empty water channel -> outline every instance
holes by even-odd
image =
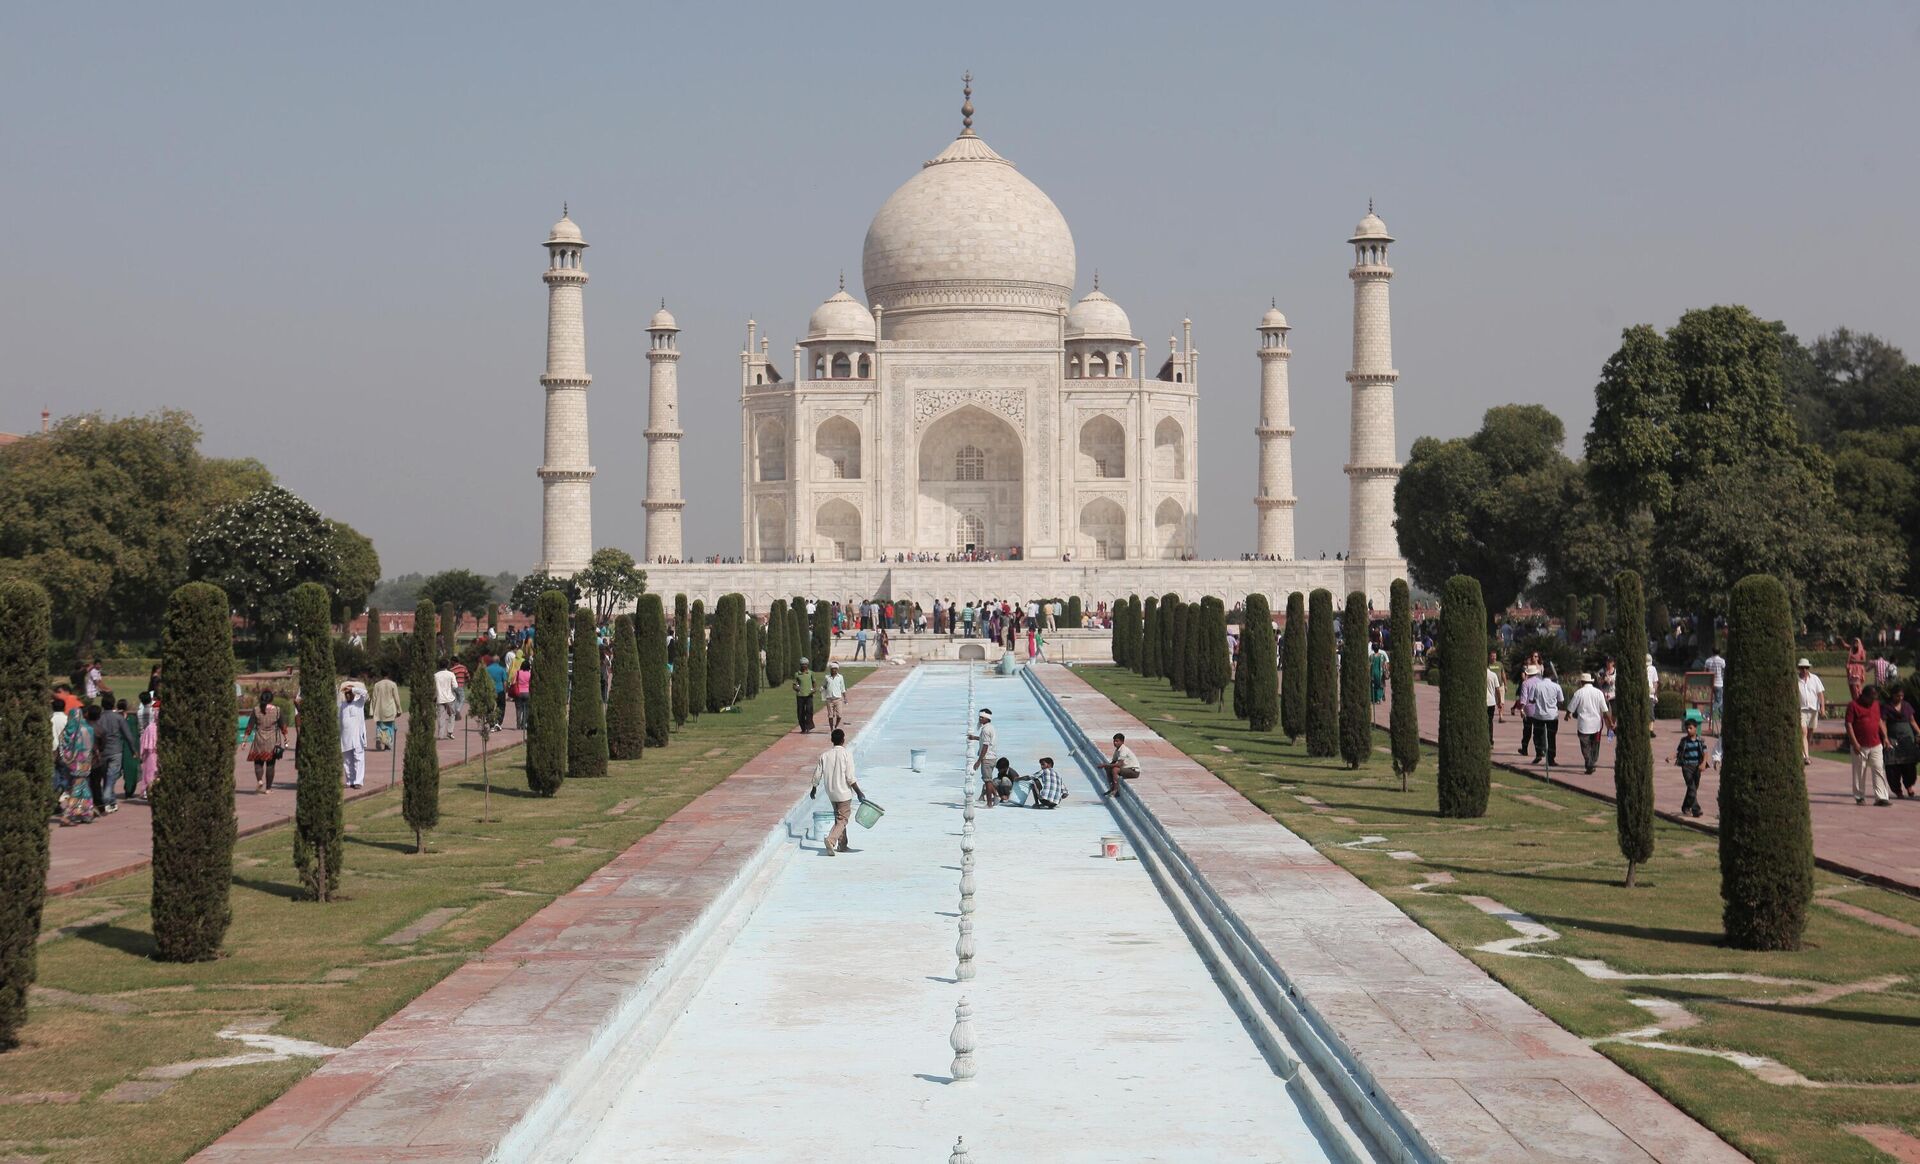
[[[1119,862],[1096,854],[1101,836],[1121,832],[1091,772],[1063,733],[1074,730],[1030,681],[968,664],[927,664],[908,677],[879,708],[853,697],[852,718],[866,723],[854,749],[862,788],[887,811],[876,829],[852,828],[853,854],[827,858],[805,831],[813,804],[797,805],[774,852],[631,1031],[623,1030],[592,1078],[567,1087],[504,1150],[551,1161],[716,1160],[942,1160],[959,1136],[976,1161],[1164,1160],[1299,1161],[1419,1158],[1391,1136],[1363,1128],[1383,1118],[1332,1097],[1339,1066],[1297,1067],[1313,1050],[1274,1041],[1276,1025],[1257,1011],[1152,852]],[[1059,809],[977,808],[974,830],[976,978],[956,982],[966,724],[978,705],[992,708],[1002,750],[1023,773],[1051,754],[1067,776],[1071,795]],[[950,1079],[956,1002],[971,1004],[977,1077]],[[909,768],[910,748],[929,750],[921,772]]]

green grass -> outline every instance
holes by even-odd
[[[19,1050],[0,1056],[0,1154],[67,1162],[180,1160],[198,1150],[319,1065],[313,1059],[198,1071],[148,1103],[109,1103],[104,1095],[146,1068],[248,1051],[215,1032],[247,1016],[279,1015],[271,1033],[346,1047],[763,750],[792,726],[792,699],[783,688],[763,692],[737,712],[703,715],[640,761],[612,763],[607,779],[569,780],[553,800],[528,796],[518,747],[493,755],[492,821],[483,823],[479,761],[443,773],[441,825],[418,856],[397,795],[374,796],[347,806],[348,860],[341,887],[348,900],[324,906],[300,900],[286,828],[244,840],[236,847],[232,923],[220,961],[185,966],[154,963],[148,913],[151,879],[142,873],[49,901],[43,932],[79,927],[40,946],[38,985],[81,997],[36,999]],[[379,941],[441,906],[463,910],[452,921],[408,946],[382,945]],[[77,1093],[75,1102],[5,1103],[8,1097],[40,1092]],[[577,838],[570,848],[551,844],[561,837]]]
[[[1254,735],[1239,721],[1115,667],[1085,667],[1078,674],[1573,1033],[1594,1039],[1652,1023],[1629,999],[1669,999],[1683,1004],[1701,1022],[1663,1037],[1666,1042],[1765,1054],[1822,1083],[1895,1084],[1897,1089],[1791,1087],[1768,1083],[1721,1059],[1607,1043],[1598,1048],[1758,1161],[1842,1164],[1888,1159],[1842,1125],[1885,1122],[1920,1135],[1920,942],[1815,904],[1802,952],[1746,953],[1721,946],[1717,847],[1712,836],[1659,822],[1654,857],[1639,873],[1639,887],[1625,890],[1611,804],[1497,768],[1487,817],[1454,822],[1435,815],[1434,758],[1429,749],[1405,794],[1387,764],[1385,732],[1377,732],[1375,757],[1358,771],[1346,771],[1337,759],[1314,760],[1278,735]],[[1892,978],[1884,988],[1805,1004],[1788,1001],[1808,988],[1723,981],[1594,981],[1564,961],[1489,955],[1472,948],[1515,932],[1461,899],[1466,893],[1491,897],[1556,929],[1563,937],[1532,950],[1602,960],[1620,970],[1650,973],[1735,971],[1830,984]],[[1920,900],[1820,872],[1815,892],[1911,924],[1920,913]],[[1657,801],[1672,809],[1682,793],[1676,769],[1656,766]],[[1375,851],[1337,847],[1365,835],[1390,838]],[[1439,871],[1456,880],[1423,893],[1411,889]],[[1420,860],[1393,861],[1386,849],[1413,850]],[[1324,812],[1295,799],[1298,794],[1321,801]]]

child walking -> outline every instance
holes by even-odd
[[[1697,719],[1686,720],[1684,737],[1678,742],[1674,761],[1680,766],[1685,786],[1685,795],[1681,809],[1683,815],[1698,817],[1704,814],[1698,802],[1697,795],[1702,766],[1707,753],[1706,745],[1699,735],[1700,724]]]

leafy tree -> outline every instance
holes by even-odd
[[[1335,629],[1331,593],[1323,588],[1316,588],[1309,597],[1309,611],[1307,621],[1309,675],[1305,723],[1308,756],[1331,757],[1338,753],[1338,682],[1335,658]]]
[[[343,623],[350,621],[365,608],[379,579],[380,561],[371,539],[344,523],[328,519],[326,524],[331,534],[337,567],[331,580],[333,621]]]
[[[1390,741],[1393,768],[1401,780],[1401,791],[1407,791],[1409,777],[1418,766],[1420,751],[1417,699],[1415,692],[1412,647],[1413,637],[1410,590],[1406,580],[1396,579],[1391,584],[1389,622]]]
[[[1460,574],[1447,582],[1442,595],[1442,609],[1437,647],[1439,653],[1441,701],[1438,731],[1438,812],[1443,817],[1477,818],[1486,814],[1490,788],[1491,743],[1485,720],[1485,660],[1487,656],[1488,620],[1478,581]]]
[[[1371,752],[1371,707],[1369,641],[1369,605],[1365,594],[1357,590],[1348,593],[1342,622],[1343,638],[1340,672],[1341,693],[1339,713],[1339,743],[1341,756],[1350,769],[1358,769]]]
[[[645,699],[639,654],[631,615],[622,614],[615,619],[613,642],[613,685],[607,712],[607,728],[610,759],[633,760],[641,758],[645,744]]]
[[[472,720],[477,724],[482,743],[483,807],[482,822],[491,821],[490,808],[490,775],[488,763],[489,743],[494,724],[502,715],[501,694],[496,692],[491,675],[487,668],[481,667],[473,672],[467,690],[467,711]]]
[[[245,612],[261,646],[274,639],[292,623],[292,590],[303,582],[331,583],[340,568],[334,534],[326,519],[304,501],[279,486],[268,486],[241,500],[213,510],[195,529],[187,545],[191,576],[220,586]]]
[[[159,766],[165,776],[152,790],[153,857],[151,915],[157,959],[169,962],[207,961],[216,958],[231,918],[230,885],[236,826],[234,803],[234,665],[228,596],[217,586],[197,581],[177,588],[170,599],[162,628],[161,660],[166,684],[165,713],[158,721]]]
[[[705,713],[710,708],[710,688],[714,686],[714,667],[709,651],[707,633],[707,614],[704,601],[695,601],[690,608],[688,621],[684,622],[685,656],[688,662],[688,675],[687,696],[690,712],[695,716]]]
[[[77,654],[90,657],[102,629],[122,635],[154,633],[172,592],[189,577],[188,537],[209,513],[272,483],[272,476],[256,462],[209,459],[199,452],[200,429],[189,413],[167,410],[144,416],[109,418],[97,413],[65,418],[50,429],[0,448],[0,577],[34,582],[49,591],[56,630],[78,640]],[[75,504],[84,504],[85,521],[74,521]]]
[[[1664,338],[1652,326],[1641,324],[1623,330],[1621,345],[1603,367],[1601,380],[1595,391],[1596,410],[1584,447],[1593,489],[1616,520],[1643,509],[1662,513],[1671,505],[1673,488],[1671,473],[1681,450],[1674,426],[1681,396],[1681,377]]]
[[[529,692],[529,723],[525,742],[528,789],[541,797],[555,797],[568,774],[569,746],[567,728],[569,679],[568,674],[568,612],[571,604],[563,592],[554,590],[542,595],[535,618],[535,664]]]
[[[1308,698],[1310,675],[1306,598],[1300,591],[1292,591],[1287,602],[1284,631],[1284,665],[1280,678],[1280,722],[1290,744],[1306,732]]]
[[[583,597],[591,602],[597,622],[606,622],[614,611],[630,603],[646,590],[646,572],[638,567],[632,555],[622,550],[609,547],[597,550],[592,554],[588,566],[574,577]]]
[[[52,743],[46,703],[46,667],[51,631],[51,607],[46,591],[30,582],[0,582],[0,1051],[17,1046],[19,1030],[26,1022],[29,991],[36,976],[36,958],[49,864],[48,793],[52,779]]]
[[[1264,594],[1250,594],[1246,600],[1242,629],[1240,670],[1245,672],[1247,689],[1247,719],[1250,731],[1271,732],[1279,720],[1279,683],[1273,625],[1268,599]]]
[[[647,747],[665,747],[669,741],[671,714],[667,667],[665,612],[659,595],[643,594],[636,602],[635,626],[644,692],[646,741]]]
[[[1804,439],[1832,452],[1851,433],[1870,433],[1885,427],[1888,418],[1920,417],[1920,367],[1909,363],[1903,352],[1871,334],[1852,331],[1843,327],[1804,346],[1790,334],[1782,338],[1784,397]]]
[[[1719,794],[1721,889],[1727,943],[1738,949],[1791,950],[1800,948],[1813,883],[1813,845],[1804,771],[1799,759],[1797,696],[1793,667],[1794,653],[1787,589],[1774,578],[1756,574],[1735,583],[1728,602],[1728,661],[1722,741],[1724,753]]]
[[[1637,867],[1652,858],[1654,843],[1654,807],[1653,760],[1650,737],[1651,699],[1645,669],[1636,653],[1618,669],[1615,705],[1616,739],[1615,781],[1617,830],[1620,851],[1627,861],[1626,886],[1634,886]],[[1615,589],[1622,626],[1642,625],[1645,619],[1644,592],[1640,576],[1624,570],[1616,580]]]
[[[786,656],[788,637],[786,624],[788,608],[785,599],[776,599],[770,604],[766,628],[766,682],[769,687],[778,687],[795,670]]]
[[[578,603],[581,595],[577,584],[572,577],[562,577],[542,572],[534,572],[522,577],[514,585],[508,602],[511,609],[524,615],[537,617],[540,599],[545,593],[556,590],[561,592],[569,609]]]
[[[734,595],[722,595],[716,604],[709,641],[703,646],[709,663],[707,678],[707,710],[717,712],[732,706],[737,693],[736,676],[739,669],[739,639],[741,621],[732,601]]]
[[[1145,598],[1139,663],[1136,669],[1144,678],[1158,678],[1161,674],[1161,622],[1158,597],[1150,595]]]
[[[431,600],[422,597],[416,608],[414,628],[409,641],[409,702],[407,736],[402,765],[402,814],[416,835],[416,854],[424,851],[424,832],[437,826],[439,811],[439,780],[437,704],[435,697],[436,650],[438,643],[438,618]],[[536,699],[539,678],[536,670]]]
[[[306,711],[301,720],[295,758],[297,776],[293,861],[303,886],[316,902],[330,902],[337,891],[344,862],[344,826],[339,719],[334,713],[339,686],[336,677],[330,619],[332,598],[318,583],[304,583],[293,594],[299,652],[300,705]]]
[[[676,595],[673,627],[668,645],[668,655],[670,678],[670,694],[674,724],[676,728],[685,724],[689,714],[692,696],[693,670],[691,636],[689,632],[690,611],[687,596],[683,593]],[[704,689],[704,668],[703,664],[701,681]],[[701,700],[704,709],[704,694]]]
[[[607,776],[608,750],[604,705],[601,698],[601,670],[594,613],[583,607],[574,609],[568,737],[567,774],[575,779]]]
[[[491,580],[469,569],[451,569],[434,574],[423,581],[418,590],[418,598],[433,602],[440,610],[444,623],[450,607],[452,615],[474,614],[476,620],[483,619],[493,604]]]
[[[420,588],[427,576],[417,572],[411,572],[378,582],[369,598],[370,603],[389,610],[410,609],[417,604]]]

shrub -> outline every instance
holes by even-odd
[[[608,752],[604,705],[601,698],[602,671],[593,610],[583,606],[573,611],[570,702],[568,716],[567,775],[574,778],[592,778],[607,776]]]
[[[330,623],[331,599],[324,586],[309,581],[296,588],[293,595],[294,618],[300,661],[299,685],[301,706],[309,711],[301,720],[295,758],[297,777],[293,862],[303,885],[315,901],[328,902],[337,890],[344,856],[344,824],[339,720],[335,714],[337,685]]]
[[[613,642],[613,686],[607,712],[608,749],[611,760],[635,760],[642,756],[645,744],[645,704],[638,649],[631,616],[623,614],[615,619]]]
[[[1557,635],[1535,633],[1517,637],[1507,653],[1504,661],[1508,680],[1519,682],[1526,660],[1534,653],[1538,651],[1544,664],[1550,665],[1563,686],[1570,678],[1584,669],[1584,660],[1580,650]]]
[[[667,670],[665,616],[663,604],[658,595],[644,594],[636,601],[635,630],[640,660],[645,709],[646,744],[650,747],[663,747],[668,744],[671,713]]]
[[[234,665],[229,601],[226,592],[208,583],[189,583],[172,592],[163,622],[161,655],[165,686],[165,711],[158,721],[160,779],[152,793],[153,858],[151,916],[157,959],[170,962],[208,961],[216,957],[231,917],[229,897],[236,826],[234,805],[233,698]]]
[[[1340,664],[1339,748],[1342,759],[1350,769],[1357,769],[1367,759],[1371,749],[1371,707],[1369,639],[1369,606],[1365,593],[1355,590],[1347,596],[1342,622],[1343,640]]]
[[[712,709],[712,690],[715,678],[715,667],[710,648],[707,612],[703,601],[695,601],[690,608],[689,621],[683,624],[685,648],[682,654],[686,661],[688,674],[687,693],[690,714],[698,715]]]
[[[1724,927],[1729,944],[1739,949],[1792,950],[1800,946],[1812,892],[1813,848],[1804,771],[1801,762],[1790,606],[1784,587],[1771,576],[1753,575],[1739,581],[1729,594],[1727,672],[1724,694],[1723,761],[1719,793],[1721,888]]]
[[[1654,717],[1661,720],[1676,720],[1685,717],[1686,703],[1683,692],[1671,689],[1661,689],[1654,697]],[[1644,666],[1637,668],[1623,667],[1620,671],[1637,670],[1642,672],[1641,678],[1644,686]]]
[[[1406,792],[1409,776],[1417,768],[1420,757],[1418,713],[1414,684],[1410,589],[1405,579],[1395,579],[1391,586],[1389,629],[1390,733],[1392,764],[1401,781],[1401,790]]]
[[[674,726],[685,725],[693,705],[693,634],[690,628],[690,610],[687,595],[678,593],[675,598],[674,621],[668,647],[671,683],[670,692]],[[700,706],[704,711],[704,665],[702,667]]]
[[[26,1019],[29,992],[36,975],[36,953],[45,899],[45,884],[49,866],[48,800],[53,772],[45,661],[49,647],[52,605],[44,589],[30,581],[0,581],[0,1051],[15,1046]]]
[[[1064,613],[1061,625],[1064,629],[1078,629],[1082,626],[1083,610],[1081,599],[1076,595],[1068,598],[1065,603]]]
[[[435,652],[440,640],[436,632],[436,615],[431,601],[422,599],[417,607],[415,627],[411,639],[408,727],[402,770],[403,817],[416,834],[416,854],[424,850],[424,832],[438,825],[439,774],[435,688]],[[546,625],[538,627],[540,642],[564,642],[564,629],[548,641]],[[534,697],[539,698],[540,673],[536,667]]]
[[[1442,669],[1437,782],[1439,814],[1448,817],[1477,818],[1486,814],[1490,781],[1491,743],[1486,726],[1484,660],[1487,656],[1487,618],[1479,582],[1465,575],[1454,575],[1444,587],[1437,649]]]
[[[1625,885],[1634,886],[1637,866],[1648,861],[1653,853],[1654,802],[1652,749],[1649,736],[1647,679],[1643,660],[1634,658],[1618,669],[1615,707],[1616,733],[1615,789],[1618,845],[1627,862]],[[1645,621],[1644,592],[1641,577],[1631,570],[1620,572],[1615,579],[1615,593],[1623,625],[1640,625]]]
[[[1135,668],[1144,678],[1158,678],[1161,673],[1160,658],[1161,622],[1158,597],[1150,595],[1144,601],[1144,610],[1142,624],[1142,638],[1139,647],[1139,658]]]
[[[1309,680],[1305,730],[1307,754],[1314,757],[1331,757],[1338,753],[1338,688],[1332,596],[1329,591],[1319,587],[1310,594],[1307,620]]]
[[[525,746],[525,763],[529,790],[542,798],[556,795],[567,775],[568,748],[566,723],[568,687],[567,652],[569,599],[563,591],[549,589],[536,602],[534,668],[529,695],[529,722]]]
[[[776,599],[770,605],[764,634],[765,648],[765,681],[769,688],[778,687],[791,673],[792,669],[788,664],[785,654],[787,635],[785,624],[787,613],[787,605],[785,599]]]
[[[1295,590],[1288,597],[1284,630],[1284,666],[1280,675],[1280,720],[1283,732],[1292,744],[1306,731],[1307,705],[1310,676],[1306,606],[1305,595]]]
[[[1279,718],[1279,678],[1277,669],[1276,646],[1269,603],[1265,594],[1252,594],[1247,597],[1241,637],[1241,668],[1247,675],[1247,719],[1250,730],[1265,732],[1273,730]]]

